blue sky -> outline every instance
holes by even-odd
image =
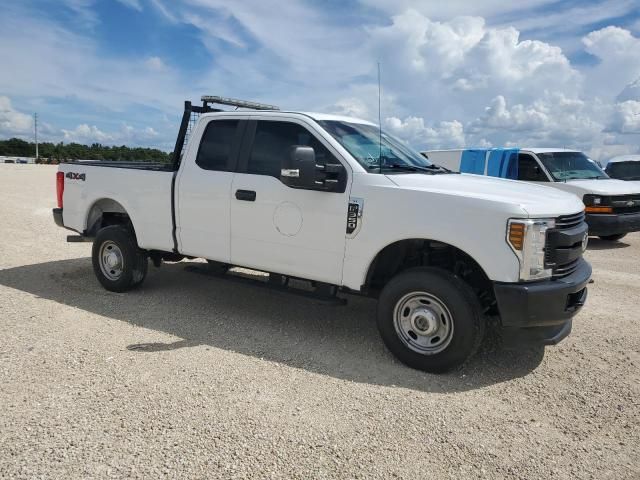
[[[514,3],[501,0],[432,2],[411,0],[271,0],[4,0],[0,26],[0,138],[32,136],[31,113],[39,112],[42,138],[53,141],[141,145],[171,150],[184,99],[197,100],[201,94],[215,94],[279,104],[282,108],[342,113],[377,120],[376,64],[382,63],[383,92],[382,113],[384,127],[419,148],[502,145],[569,146],[583,149],[596,158],[640,151],[640,0],[582,1],[522,0]]]

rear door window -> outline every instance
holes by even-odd
[[[203,135],[196,159],[196,164],[203,169],[207,170],[222,171],[232,171],[235,166],[231,164],[235,161],[234,147],[237,142],[237,136],[239,133],[240,120],[214,120],[209,122]]]

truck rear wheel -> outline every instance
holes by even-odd
[[[124,226],[114,225],[99,229],[92,247],[92,259],[94,274],[105,289],[116,292],[123,292],[131,289],[142,283],[147,273],[148,260],[146,253],[139,249],[134,234]]]
[[[378,328],[384,342],[389,349],[400,361],[413,368],[432,373],[442,373],[461,365],[475,353],[481,342],[484,333],[485,323],[478,301],[472,289],[465,283],[449,272],[435,268],[416,268],[402,273],[393,278],[384,288],[379,298],[377,320]]]
[[[606,241],[616,241],[620,240],[626,236],[626,234],[622,233],[624,234],[619,234],[600,236],[599,238]]]

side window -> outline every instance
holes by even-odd
[[[525,154],[519,154],[518,159],[518,180],[533,181],[543,182],[548,180],[538,163],[532,156]]]
[[[232,146],[233,146],[239,121],[237,120],[214,120],[209,122],[202,137],[196,160],[196,164],[205,170],[224,171],[231,171],[230,161]]]
[[[247,173],[272,176],[280,179],[281,162],[290,152],[291,146],[310,146],[314,148],[317,164],[323,164],[337,162],[328,150],[314,135],[301,125],[289,122],[275,121],[258,121],[252,149],[248,162]]]

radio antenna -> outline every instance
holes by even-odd
[[[379,61],[377,62],[378,84],[378,106],[379,128],[379,173],[382,173],[382,141],[381,118],[381,65]]]

